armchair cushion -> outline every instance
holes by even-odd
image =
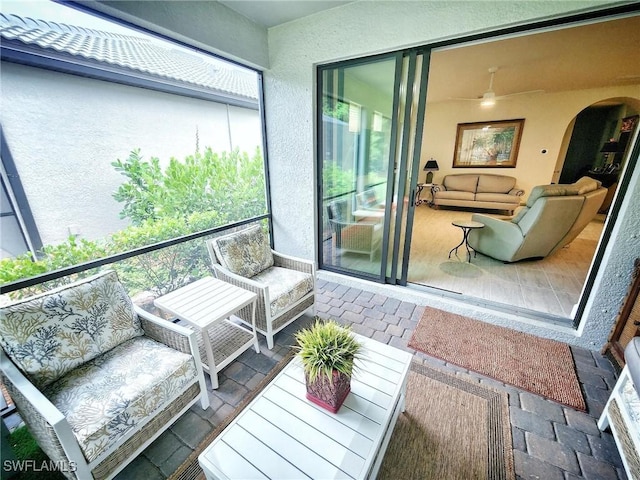
[[[527,201],[527,206],[531,207],[538,198],[550,196],[565,196],[584,195],[587,193],[597,190],[601,183],[597,180],[587,177],[583,177],[572,184],[559,184],[541,185],[534,187]]]
[[[146,337],[137,337],[120,344],[108,352],[73,370],[43,390],[44,395],[64,414],[87,460],[92,462],[101,453],[133,429],[139,429],[142,422],[151,419],[159,408],[163,407],[185,389],[197,376],[195,364],[192,356],[180,352]]]
[[[240,231],[214,238],[212,242],[213,247],[218,260],[223,267],[236,274],[247,278],[251,278],[270,267],[273,266],[273,257],[267,237],[262,230],[261,225],[255,225]]]
[[[0,344],[10,358],[38,388],[46,387],[75,368],[99,356],[125,341],[142,335],[143,331],[130,299],[114,271],[108,271],[64,287],[47,292],[4,307],[0,313]]]
[[[365,209],[379,209],[384,208],[384,204],[381,204],[377,199],[374,189],[368,189],[360,193],[356,194],[356,201],[358,208]]]
[[[279,267],[271,267],[255,276],[253,280],[263,283],[269,286],[270,309],[272,317],[274,317],[313,290],[314,286],[313,276],[309,274],[295,270]]]

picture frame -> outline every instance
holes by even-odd
[[[494,121],[457,124],[457,131],[453,163],[453,168],[514,168],[517,162],[518,152],[525,119],[513,119]]]

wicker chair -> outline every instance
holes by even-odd
[[[336,249],[345,252],[368,254],[372,262],[375,253],[380,249],[382,238],[382,224],[378,221],[347,221],[347,202],[344,200],[338,200],[330,203],[327,207],[328,219],[334,234],[334,244]]]
[[[313,262],[281,254],[271,249],[267,237],[258,224],[240,231],[208,240],[207,246],[217,278],[258,294],[255,313],[256,330],[266,337],[268,349],[272,349],[274,345],[274,335],[299,317],[315,303],[315,266]],[[251,307],[246,307],[235,314],[245,323],[251,327]]]
[[[42,449],[68,479],[111,479],[199,399],[204,410],[209,406],[195,333],[154,316],[134,306],[112,270],[72,284],[0,308],[0,364],[2,379],[23,420]]]

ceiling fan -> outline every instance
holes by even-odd
[[[491,67],[487,70],[490,74],[490,80],[488,89],[484,93],[481,97],[473,98],[456,98],[459,100],[470,100],[475,101],[480,100],[481,106],[486,107],[490,107],[495,105],[496,101],[502,99],[508,98],[513,96],[520,95],[536,93],[541,93],[545,90],[535,90],[519,92],[498,96],[497,97],[493,89],[493,85],[495,73],[498,71],[498,67]]]

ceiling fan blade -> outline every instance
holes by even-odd
[[[537,90],[525,91],[521,92],[517,92],[509,94],[499,96],[495,96],[496,100],[500,99],[504,99],[515,96],[522,95],[531,94],[544,93],[544,90],[539,89]]]

